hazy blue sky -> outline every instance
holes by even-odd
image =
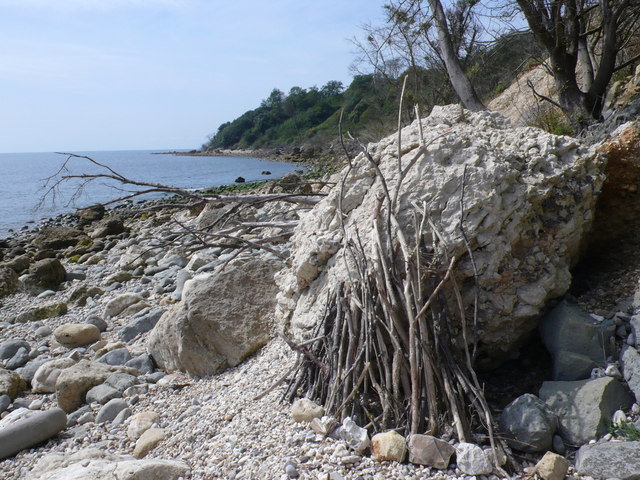
[[[364,22],[380,18],[382,0],[0,0],[0,152],[63,151],[169,148],[198,148],[219,125],[258,105],[276,87],[286,92],[293,86],[320,86],[330,80],[339,80],[348,86],[353,47],[347,39],[359,34],[359,26]]]

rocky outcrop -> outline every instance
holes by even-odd
[[[398,200],[398,222],[413,226],[415,210],[424,209],[440,235],[439,240],[425,227],[426,243],[434,242],[439,255],[460,258],[456,270],[469,312],[473,301],[473,269],[460,228],[462,188],[465,184],[463,226],[477,266],[479,294],[479,338],[482,357],[490,359],[506,355],[535,328],[540,313],[550,300],[565,294],[571,281],[570,269],[578,255],[582,238],[591,223],[593,207],[602,183],[602,162],[593,149],[583,146],[574,139],[554,136],[532,128],[514,128],[500,115],[487,112],[472,113],[455,106],[435,107],[432,114],[422,122],[427,150],[420,149],[420,131],[416,122],[402,130],[402,167],[407,173],[398,187],[397,134],[368,147],[373,163],[361,154],[353,162],[354,168],[343,170],[336,188],[302,219],[292,240],[292,262],[277,278],[280,289],[277,317],[282,327],[298,339],[309,337],[324,314],[327,300],[355,269],[349,255],[348,242],[361,242],[366,257],[375,258],[374,218],[385,208],[385,186]]]
[[[148,350],[157,364],[167,371],[182,370],[197,376],[212,374],[228,367],[238,365],[241,361],[266,343],[270,338],[273,312],[277,290],[273,277],[283,264],[280,260],[265,260],[258,258],[243,262],[236,262],[213,274],[197,276],[186,283],[183,293],[183,300],[164,314],[152,331],[147,344]]]

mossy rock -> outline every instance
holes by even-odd
[[[63,302],[54,302],[30,309],[18,315],[15,319],[15,323],[24,323],[46,319],[63,315],[68,312],[67,304]]]

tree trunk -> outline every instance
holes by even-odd
[[[435,21],[438,33],[438,42],[445,65],[451,84],[462,102],[467,109],[474,111],[487,110],[478,97],[476,92],[461,66],[457,53],[454,48],[448,27],[446,16],[440,0],[429,0],[429,4],[431,8]]]

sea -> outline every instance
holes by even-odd
[[[127,195],[127,191],[143,188],[126,186],[103,179],[91,180],[75,179],[57,182],[64,175],[112,173],[109,169],[132,180],[156,183],[190,189],[198,189],[233,184],[238,177],[242,177],[248,182],[270,179],[276,179],[301,168],[299,164],[280,162],[259,158],[235,156],[231,157],[189,156],[150,150],[110,151],[71,152],[75,155],[86,156],[103,166],[98,165],[89,160],[56,153],[0,153],[0,238],[5,238],[15,231],[34,228],[41,220],[93,204],[106,202]],[[145,198],[154,198],[148,194]]]

